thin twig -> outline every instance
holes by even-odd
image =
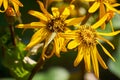
[[[11,25],[9,27],[11,35],[12,40],[12,44],[15,46],[16,46],[15,37],[14,27]]]
[[[32,80],[32,79],[36,73],[36,72],[40,70],[44,63],[44,60],[42,58],[41,56],[37,62],[36,66],[32,69],[31,74],[28,79],[28,80]]]

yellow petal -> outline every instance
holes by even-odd
[[[84,1],[90,2],[93,1],[97,1],[95,0],[85,0]]]
[[[113,6],[111,7],[116,7],[120,6],[120,4],[119,3],[110,4]]]
[[[13,2],[17,5],[21,7],[23,7],[23,4],[18,0],[13,0],[10,2]]]
[[[108,43],[113,49],[115,49],[114,45],[108,40],[100,36],[98,36],[99,39],[104,41]]]
[[[60,13],[58,8],[54,7],[52,7],[52,13],[54,17],[59,17]]]
[[[69,42],[67,47],[68,49],[72,49],[78,46],[80,44],[76,39],[74,40]]]
[[[41,20],[46,21],[47,23],[47,18],[43,13],[36,11],[30,10],[28,13],[40,19]]]
[[[75,67],[79,65],[78,64],[82,61],[84,55],[83,51],[84,52],[82,48],[83,47],[81,47],[78,52],[78,54],[74,62],[74,65]]]
[[[45,8],[42,2],[38,0],[37,1],[42,11],[48,18],[52,18],[52,15],[48,13],[48,12]]]
[[[62,18],[65,19],[70,15],[70,10],[67,8],[65,8],[61,15]]]
[[[33,22],[29,24],[20,24],[15,27],[19,28],[41,28],[47,26],[41,22]]]
[[[65,21],[66,24],[67,22],[67,26],[76,25],[76,24],[80,24],[80,22],[86,17],[84,16],[82,17],[76,18],[72,18]]]
[[[84,56],[85,68],[87,71],[88,72],[90,72],[91,68],[90,56],[90,52],[89,48],[85,48],[86,50],[86,52],[84,52]]]
[[[65,38],[66,39],[74,39],[79,36],[74,33],[61,33],[60,36]]]
[[[25,49],[26,50],[30,49],[31,48],[35,45],[39,43],[45,39],[48,35],[50,33],[46,32],[43,28],[39,30],[32,36],[32,37],[30,42]]]
[[[102,33],[98,32],[99,35],[106,36],[114,36],[120,33],[120,31],[113,31],[115,32],[107,33]]]
[[[8,0],[3,0],[4,11],[5,10],[8,8]]]
[[[0,0],[0,8],[2,6],[3,2],[3,0]]]
[[[98,52],[97,50],[97,57],[99,62],[104,69],[108,69],[107,65],[105,63],[102,58]]]
[[[91,56],[93,68],[95,73],[96,77],[99,78],[99,68],[97,58],[97,54],[96,56],[97,49],[95,45],[92,51],[94,52],[91,52]]]
[[[89,8],[88,12],[90,13],[94,13],[100,6],[100,2],[94,2],[92,6]]]
[[[16,13],[19,12],[19,6],[14,2],[12,2],[13,5]]]
[[[59,42],[59,38],[57,36],[54,40],[55,45],[55,49],[56,51],[55,52],[58,58],[59,56],[60,58],[60,51]]]
[[[104,47],[101,43],[97,41],[102,48],[105,53],[114,61],[115,61],[115,60],[112,56]]]
[[[95,29],[102,25],[104,22],[105,24],[105,20],[106,22],[108,15],[109,17],[109,12],[108,14],[106,13],[101,19],[91,26],[91,27]]]
[[[120,14],[120,11],[116,9],[113,7],[111,7],[113,6],[107,3],[104,3],[108,9],[116,12]]]
[[[99,14],[99,19],[100,19],[105,15],[106,11],[106,9],[103,3],[100,3]],[[106,26],[105,21],[101,26],[102,29],[104,30]]]

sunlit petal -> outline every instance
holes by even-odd
[[[61,15],[62,18],[66,19],[70,14],[70,10],[67,8],[65,8]]]
[[[76,25],[76,24],[80,24],[80,22],[86,17],[84,16],[82,17],[76,18],[72,18],[65,21],[66,24],[67,22],[67,26]]]
[[[109,15],[110,14],[105,14],[101,19],[91,26],[91,27],[95,29],[102,25],[107,19],[107,18]]]
[[[37,0],[38,4],[39,4],[41,9],[44,14],[46,14],[47,17],[50,18],[52,17],[52,15],[48,13],[44,6],[42,2]]]
[[[37,11],[30,10],[28,13],[40,19],[40,20],[47,21],[47,17],[42,13]]]
[[[76,39],[74,40],[69,42],[68,46],[67,47],[68,49],[72,49],[78,46],[80,44]]]
[[[52,13],[54,17],[59,17],[60,13],[58,8],[54,7],[52,7]]]
[[[41,28],[47,26],[41,22],[32,22],[29,24],[20,24],[15,27],[19,28]]]
[[[91,13],[95,12],[99,7],[100,6],[100,2],[94,2],[92,6],[89,8],[88,12]]]

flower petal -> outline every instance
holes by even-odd
[[[120,31],[113,31],[115,32],[108,33],[104,33],[96,32],[100,35],[105,36],[114,36],[120,33]]]
[[[30,49],[31,48],[35,45],[39,43],[45,39],[49,33],[47,32],[46,31],[44,28],[42,28],[36,32],[32,37],[30,42],[25,49],[26,50]]]
[[[99,41],[97,41],[102,48],[105,53],[114,61],[116,60],[112,57],[112,56],[105,48]]]
[[[114,45],[108,40],[102,37],[103,36],[98,36],[98,38],[106,42],[114,49],[115,49]]]
[[[59,17],[60,13],[58,8],[54,7],[52,7],[52,13],[54,17]]]
[[[78,46],[80,44],[76,39],[74,40],[69,42],[68,46],[67,47],[68,49],[72,49]]]
[[[94,72],[97,78],[99,78],[99,68],[97,58],[96,52],[97,54],[97,49],[95,45],[92,51],[94,52],[91,52],[92,65],[93,65]]]
[[[83,51],[84,52],[82,47],[80,47],[79,51],[78,49],[78,54],[74,62],[74,65],[75,67],[79,65],[78,64],[82,61],[84,55]]]
[[[0,8],[2,6],[3,2],[3,0],[0,0]]]
[[[85,68],[87,71],[88,72],[90,72],[91,68],[90,55],[90,51],[89,47],[85,47],[86,51],[85,53],[84,51],[84,56]]]
[[[102,58],[98,52],[97,50],[97,58],[99,62],[104,69],[108,69],[107,65],[105,63]]]
[[[23,7],[23,4],[18,0],[13,0],[10,2],[13,2],[17,5],[21,7]]]
[[[42,11],[48,18],[52,18],[52,15],[48,13],[48,12],[45,8],[42,2],[38,0],[37,1]]]
[[[100,2],[94,2],[92,6],[89,8],[88,12],[90,13],[94,13],[100,6]]]
[[[76,25],[76,24],[80,24],[80,22],[86,17],[84,16],[82,17],[76,18],[72,18],[65,21],[66,24],[67,22],[67,26]]]
[[[104,3],[108,9],[116,12],[120,14],[120,11],[116,9],[109,4],[108,3]]]
[[[48,19],[47,18],[43,13],[36,11],[32,10],[31,9],[28,13],[40,19],[41,20],[46,21],[46,23]]]
[[[29,24],[20,24],[15,27],[19,28],[41,28],[47,26],[41,22],[33,22]]]
[[[60,52],[59,41],[59,37],[58,36],[54,39],[55,47],[55,52],[58,58],[59,56],[60,58]]]
[[[70,10],[67,8],[65,8],[60,17],[63,17],[61,18],[66,19],[70,14]]]
[[[3,0],[4,11],[5,10],[8,8],[8,0]]]
[[[91,26],[92,28],[96,29],[104,23],[107,19],[109,15],[109,13],[106,13],[101,19]]]

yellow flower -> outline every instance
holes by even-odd
[[[69,49],[73,49],[77,47],[78,51],[77,57],[76,58],[74,62],[74,66],[78,66],[78,65],[82,60],[83,59],[84,59],[85,67],[86,71],[89,72],[90,72],[93,67],[93,70],[97,78],[99,78],[99,70],[98,61],[104,69],[107,69],[108,68],[100,55],[97,48],[97,44],[99,44],[107,56],[108,55],[114,62],[115,60],[112,56],[105,48],[100,42],[101,40],[107,43],[108,44],[114,49],[114,45],[108,40],[102,37],[103,36],[113,36],[118,34],[119,32],[120,34],[120,31],[116,31],[108,33],[104,33],[98,32],[96,30],[98,27],[99,26],[103,23],[102,20],[99,20],[98,22],[91,26],[85,26],[87,25],[80,26],[78,30],[74,30],[73,32],[65,34],[67,35],[65,36],[66,35],[62,36],[67,38],[65,39],[73,39],[73,40],[69,42],[67,48]],[[104,19],[103,17],[102,19]]]
[[[84,0],[88,2],[93,2],[93,3],[90,7],[88,11],[89,13],[93,13],[99,9],[99,19],[103,17],[107,12],[112,11],[114,14],[116,12],[120,14],[120,11],[114,8],[115,7],[120,6],[120,4],[117,3],[113,0]],[[105,24],[104,22],[102,26],[101,24],[101,28],[104,29],[105,29]],[[112,15],[112,17],[113,17],[113,16]]]
[[[73,4],[72,6],[71,4],[70,7],[66,7],[61,13],[58,8],[54,7],[51,8],[52,14],[49,13],[45,8],[42,2],[40,1],[36,1],[38,2],[42,12],[44,13],[42,13],[37,11],[31,10],[29,11],[29,15],[30,14],[36,17],[41,20],[38,22],[33,22],[29,24],[20,24],[16,27],[21,28],[33,28],[33,29],[37,28],[38,30],[32,37],[30,42],[25,49],[28,50],[30,49],[37,44],[44,42],[44,44],[42,52],[42,57],[43,59],[51,57],[53,54],[54,52],[58,57],[60,56],[60,52],[61,50],[64,51],[66,50],[65,47],[66,42],[65,39],[60,36],[61,33],[68,32],[69,29],[66,27],[69,26],[74,25],[79,23],[83,18],[75,18],[67,19],[66,21],[66,19],[70,14],[70,10],[74,8]],[[52,50],[51,48],[52,46]]]
[[[0,10],[0,12],[5,12],[9,6],[13,6],[14,9],[17,15],[21,14],[19,12],[19,6],[22,7],[23,7],[23,4],[18,0],[0,0],[0,6],[1,8],[3,4],[4,10]]]

